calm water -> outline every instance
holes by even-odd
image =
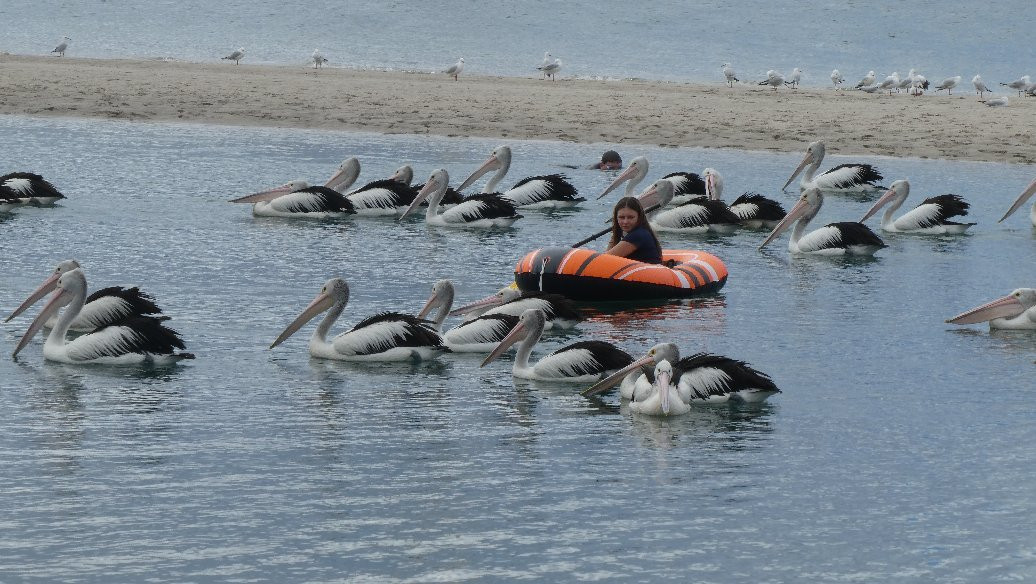
[[[440,165],[461,179],[482,161],[496,141],[3,117],[5,169],[41,171],[69,196],[60,208],[27,210],[0,220],[0,312],[9,313],[62,258],[79,258],[92,285],[139,284],[155,295],[198,359],[160,371],[44,363],[38,338],[17,361],[0,357],[0,494],[0,581],[482,581],[501,580],[763,582],[803,581],[946,582],[1029,580],[1036,576],[1036,447],[1036,334],[991,334],[983,327],[951,328],[943,319],[1020,286],[1033,286],[1036,236],[1022,215],[1001,226],[994,222],[1036,171],[1033,167],[871,158],[889,178],[910,177],[916,197],[953,191],[973,202],[973,234],[957,238],[887,237],[890,247],[869,262],[788,257],[785,238],[761,253],[759,232],[709,239],[663,238],[666,246],[707,248],[727,261],[731,278],[719,296],[619,313],[596,313],[569,338],[547,338],[537,354],[577,338],[607,338],[638,354],[657,341],[673,339],[687,352],[706,349],[746,360],[773,377],[784,391],[759,407],[703,407],[684,417],[665,421],[632,417],[614,398],[588,402],[571,387],[513,380],[508,357],[481,370],[476,357],[454,356],[419,366],[361,366],[310,360],[305,347],[312,325],[273,352],[265,348],[332,275],[345,276],[354,293],[340,328],[380,309],[418,310],[435,279],[452,278],[462,300],[480,297],[509,282],[514,262],[524,251],[543,244],[568,244],[598,229],[612,201],[594,201],[571,213],[529,213],[514,229],[487,233],[428,228],[421,220],[293,221],[258,219],[226,199],[292,178],[324,179],[346,155],[360,156],[363,180],[387,175],[403,162],[413,163],[421,179]],[[640,148],[652,161],[652,174],[713,166],[725,174],[728,200],[747,189],[775,196],[799,155]],[[594,160],[603,146],[511,141],[516,158],[510,179]],[[857,219],[867,203],[829,197],[822,220]],[[572,181],[587,197],[598,194],[615,175],[571,170]],[[9,354],[29,321],[25,316],[0,326],[0,353]]]
[[[1029,0],[1011,0],[987,6],[965,1],[868,2],[833,0],[752,1],[748,2],[659,0],[635,6],[620,0],[532,1],[485,3],[457,0],[423,3],[401,2],[226,0],[217,3],[198,0],[5,0],[0,5],[0,19],[10,23],[0,41],[0,51],[46,55],[64,35],[72,38],[69,55],[88,57],[129,57],[213,62],[240,46],[246,47],[246,63],[304,64],[316,47],[337,67],[439,71],[463,55],[468,72],[486,75],[539,76],[534,69],[548,50],[564,61],[561,77],[639,78],[722,82],[720,64],[731,61],[744,81],[763,79],[768,68],[789,73],[795,66],[805,70],[804,85],[829,85],[829,72],[836,67],[853,83],[873,68],[880,75],[916,68],[934,82],[948,76],[982,74],[990,85],[1034,72],[1031,32],[1036,29],[1036,14]]]

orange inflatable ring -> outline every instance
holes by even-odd
[[[556,293],[577,301],[620,301],[690,297],[718,291],[726,282],[728,274],[726,267],[720,259],[706,252],[695,250],[663,250],[663,264],[650,264],[582,248],[555,247],[534,250],[526,254],[515,267],[515,282],[520,290]]]

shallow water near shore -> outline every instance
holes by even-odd
[[[959,237],[884,236],[889,246],[870,261],[789,257],[786,235],[759,252],[765,232],[706,238],[662,236],[665,247],[706,249],[726,261],[731,277],[719,295],[628,310],[597,307],[573,334],[545,338],[536,355],[578,339],[607,339],[636,354],[663,340],[744,360],[772,376],[784,392],[757,406],[704,407],[670,421],[633,417],[615,398],[581,399],[577,387],[512,379],[510,356],[479,369],[480,357],[456,355],[419,365],[354,365],[309,359],[305,346],[313,324],[273,351],[266,348],[333,275],[348,279],[353,294],[338,331],[381,309],[417,312],[437,278],[453,279],[460,302],[485,296],[511,281],[514,263],[527,249],[572,243],[600,228],[616,197],[593,200],[617,174],[560,168],[591,163],[606,146],[513,141],[514,163],[505,186],[533,173],[566,172],[587,202],[576,212],[529,212],[511,229],[486,232],[429,228],[420,220],[295,221],[258,218],[226,200],[298,177],[321,183],[347,155],[360,157],[362,182],[388,176],[402,163],[413,163],[418,181],[445,166],[456,184],[482,162],[498,140],[2,117],[4,171],[39,171],[69,197],[59,207],[0,215],[0,311],[6,316],[63,258],[78,258],[92,287],[136,284],[153,294],[198,359],[170,368],[77,367],[43,362],[39,337],[15,360],[0,357],[0,442],[6,510],[0,519],[0,579],[16,581],[402,581],[543,580],[748,582],[771,581],[996,581],[1028,579],[1036,572],[1031,526],[1036,522],[1035,336],[943,324],[953,314],[1035,282],[1036,234],[1023,214],[995,223],[1036,171],[1032,166],[832,156],[823,168],[853,160],[874,163],[891,180],[910,178],[913,204],[932,194],[958,193],[972,204],[970,235]],[[648,155],[655,176],[713,166],[725,176],[727,201],[750,189],[792,205],[795,196],[778,192],[801,155],[631,147],[622,156]],[[830,195],[817,221],[857,220],[870,203]],[[0,327],[0,351],[8,356],[38,308]]]

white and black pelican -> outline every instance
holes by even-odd
[[[418,191],[406,183],[391,178],[374,181],[346,194],[345,198],[350,202],[357,215],[378,216],[394,216],[403,213],[416,197]]]
[[[729,210],[738,217],[741,227],[752,229],[772,229],[786,215],[786,211],[780,203],[756,193],[746,192],[741,195],[729,206]],[[721,201],[724,184],[723,176],[712,168],[706,168],[703,172],[706,188],[706,194],[709,199]]]
[[[424,183],[416,185],[412,185],[414,174],[412,167],[407,163],[396,170],[390,179],[400,182],[413,187],[416,193],[424,187]],[[448,187],[445,195],[440,203],[442,205],[452,205],[463,201],[464,197],[452,187]],[[427,200],[422,204],[427,205]]]
[[[482,367],[494,360],[516,342],[522,341],[516,353],[512,371],[515,377],[526,379],[584,383],[599,380],[611,372],[627,366],[632,360],[630,355],[609,343],[601,341],[581,341],[556,350],[540,359],[535,365],[530,365],[529,360],[532,349],[541,337],[546,318],[541,310],[529,309],[522,313],[517,324],[483,362]]]
[[[358,179],[360,172],[360,162],[356,157],[351,157],[346,159],[340,164],[332,175],[323,186],[337,191],[343,194]]]
[[[705,197],[699,197],[677,206],[671,206],[661,210],[651,216],[649,223],[655,231],[675,232],[689,234],[703,234],[708,233],[727,234],[732,233],[738,228],[740,220],[722,201],[709,199]],[[657,196],[663,200],[670,196],[667,191],[672,189],[672,183],[664,179],[659,179],[643,195],[648,198]]]
[[[839,165],[815,177],[825,155],[825,144],[821,141],[814,141],[808,146],[805,156],[782,188],[784,191],[797,176],[804,171],[799,187],[803,189],[814,187],[827,191],[858,192],[866,192],[877,189],[882,189],[874,183],[883,179],[882,175],[872,165],[855,163]]]
[[[481,315],[466,321],[447,331],[442,330],[444,320],[450,313],[455,295],[455,290],[451,281],[443,279],[436,282],[432,288],[432,295],[418,314],[418,318],[425,318],[432,310],[439,309],[432,321],[437,329],[442,335],[444,344],[453,352],[473,352],[486,353],[492,351],[514,327],[518,322],[518,316],[507,314],[499,314]]]
[[[545,329],[571,329],[585,318],[572,301],[562,295],[537,291],[523,292],[512,285],[504,287],[494,294],[457,308],[450,312],[451,316],[467,316],[471,318],[484,315],[505,314],[517,317],[529,309],[535,308],[543,311],[546,319]]]
[[[1036,289],[1030,288],[1020,288],[1013,291],[1008,295],[964,312],[946,321],[953,324],[971,324],[983,322],[989,322],[990,329],[1021,330],[1036,330]]]
[[[585,200],[568,181],[564,175],[558,174],[525,177],[507,191],[499,193],[500,197],[511,202],[516,208],[567,208],[572,207]],[[510,147],[504,145],[494,149],[487,160],[477,169],[458,187],[456,191],[462,191],[472,184],[479,178],[492,170],[496,171],[483,187],[482,194],[495,193],[498,185],[507,173],[511,165],[512,155]]]
[[[643,356],[582,392],[584,396],[592,396],[603,392],[621,383],[620,394],[623,399],[643,402],[651,393],[654,380],[649,377],[647,367],[666,361],[672,365],[672,381],[676,386],[682,402],[689,404],[723,403],[732,400],[752,403],[759,402],[780,391],[769,376],[759,371],[742,361],[707,353],[698,353],[681,359],[678,347],[673,343],[658,343]]]
[[[848,255],[869,256],[886,246],[880,238],[864,224],[857,222],[844,222],[832,223],[803,235],[807,225],[818,213],[823,203],[823,193],[814,186],[804,191],[796,204],[779,223],[759,247],[762,248],[772,241],[794,222],[795,226],[789,242],[789,250],[793,253],[828,255]]]
[[[87,332],[111,325],[132,316],[157,315],[162,312],[151,296],[135,287],[129,288],[115,286],[101,289],[89,294],[81,310],[69,325],[69,330],[77,332]],[[18,307],[3,322],[10,321],[57,287],[57,282],[61,275],[75,269],[82,269],[77,260],[66,260],[59,263],[50,276]],[[44,323],[44,327],[53,328],[58,320],[54,317]]]
[[[671,205],[681,205],[692,199],[706,195],[704,180],[699,175],[689,172],[678,171],[667,175],[662,178],[672,183],[674,187]],[[626,170],[617,177],[596,199],[602,198],[626,181],[625,196],[638,196],[635,189],[644,179],[648,173],[650,166],[647,157],[639,156],[632,160]]]
[[[343,194],[333,189],[322,186],[310,186],[305,180],[295,180],[275,188],[229,201],[235,203],[253,203],[252,212],[254,216],[271,217],[334,217],[355,214],[356,211],[351,201]]]
[[[1033,179],[1023,192],[1019,195],[1012,205],[1005,214],[998,222],[1002,222],[1020,208],[1030,198],[1036,193],[1036,179]],[[1033,226],[1036,226],[1036,203],[1035,201],[1030,211],[1030,220]]]
[[[283,342],[308,322],[323,312],[328,312],[315,331],[309,342],[309,352],[313,357],[349,361],[386,362],[395,361],[417,361],[435,358],[448,351],[439,334],[430,322],[410,315],[388,312],[376,314],[360,322],[349,331],[338,335],[329,341],[327,337],[329,330],[345,309],[349,299],[349,287],[342,278],[333,278],[327,281],[313,301],[306,308],[277,338],[271,345],[271,349]]]
[[[672,383],[674,376],[673,368],[669,361],[663,359],[659,361],[654,370],[654,381],[644,390],[638,393],[635,399],[630,402],[629,407],[632,412],[646,415],[667,417],[688,413],[691,409],[690,404],[684,401],[681,396],[678,387]]]
[[[65,198],[51,183],[38,174],[25,172],[16,172],[0,176],[0,211],[7,210],[4,206],[16,207],[26,205],[49,206],[53,205],[59,200]]]
[[[185,348],[182,340],[177,332],[164,326],[163,322],[167,317],[134,316],[68,341],[64,339],[71,325],[85,304],[87,286],[86,277],[80,269],[74,269],[61,275],[57,280],[55,293],[31,324],[14,351],[13,357],[19,353],[52,316],[66,306],[44,343],[43,356],[48,360],[74,364],[91,363],[120,365],[146,363],[164,364],[194,357],[191,353],[176,352]]]
[[[893,182],[889,189],[865,214],[860,221],[862,223],[875,214],[882,206],[889,205],[881,220],[881,230],[888,232],[895,232],[938,235],[945,234],[961,234],[976,223],[951,222],[949,218],[967,215],[970,205],[958,195],[946,194],[927,198],[915,208],[893,221],[892,215],[904,203],[910,192],[910,184],[908,180],[903,179]]]
[[[433,172],[410,206],[400,215],[401,220],[427,199],[426,222],[432,225],[451,227],[509,227],[522,216],[517,213],[513,204],[495,194],[475,195],[467,198],[462,202],[440,213],[439,206],[448,188],[449,176],[445,169],[440,169]]]

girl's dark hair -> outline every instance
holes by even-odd
[[[638,227],[642,227],[646,228],[653,238],[658,249],[661,250],[662,248],[657,236],[649,224],[640,201],[635,197],[623,197],[618,201],[613,209],[611,238],[608,248],[615,246],[621,239],[622,235],[622,231],[618,224],[617,217],[619,211],[625,207],[634,211],[638,214],[638,220],[634,228]]]

